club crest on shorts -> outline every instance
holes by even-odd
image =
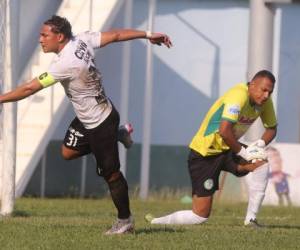
[[[213,179],[207,179],[204,183],[204,188],[208,190],[211,190],[213,188],[214,184]]]

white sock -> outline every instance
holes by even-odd
[[[151,224],[199,224],[204,222],[209,218],[206,218],[199,216],[196,214],[191,210],[180,210],[182,211],[178,211],[163,217],[155,218],[151,221]]]
[[[269,167],[269,163],[266,163],[253,171],[246,176],[246,180],[248,185],[248,189],[249,197],[246,217],[245,220],[245,224],[249,223],[250,219],[256,219],[256,216],[259,211],[265,195],[265,191],[267,186],[268,180]]]

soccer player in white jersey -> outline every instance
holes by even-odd
[[[56,56],[49,67],[48,71],[30,81],[19,86],[13,90],[0,96],[0,104],[7,102],[12,102],[20,100],[58,82],[60,82],[64,88],[66,94],[72,103],[76,116],[67,130],[62,148],[62,155],[66,160],[70,160],[91,153],[96,157],[98,174],[104,178],[108,185],[112,199],[118,212],[118,218],[115,224],[105,234],[120,234],[134,231],[134,222],[130,211],[127,182],[120,170],[118,147],[119,114],[105,94],[100,73],[96,67],[95,62],[95,54],[94,49],[101,48],[111,43],[137,39],[147,39],[153,44],[160,45],[164,45],[169,48],[172,46],[171,42],[168,36],[164,34],[130,29],[114,30],[103,32],[95,32],[87,31],[74,36],[72,33],[72,27],[67,19],[59,16],[53,16],[49,20],[45,21],[40,31],[40,45],[45,53],[54,52]]]

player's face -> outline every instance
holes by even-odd
[[[249,94],[251,102],[259,106],[264,104],[268,99],[272,93],[274,88],[274,85],[270,79],[266,77],[260,77],[250,82],[249,87]]]
[[[58,34],[53,32],[52,33],[51,26],[47,25],[43,25],[40,32],[40,36],[39,41],[40,43],[44,53],[55,52],[53,53],[58,53],[59,51],[59,46],[61,39],[62,34]]]

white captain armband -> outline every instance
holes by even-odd
[[[53,76],[46,72],[42,74],[37,78],[39,82],[40,82],[43,87],[44,88],[48,87],[56,83],[57,82],[53,77]]]

